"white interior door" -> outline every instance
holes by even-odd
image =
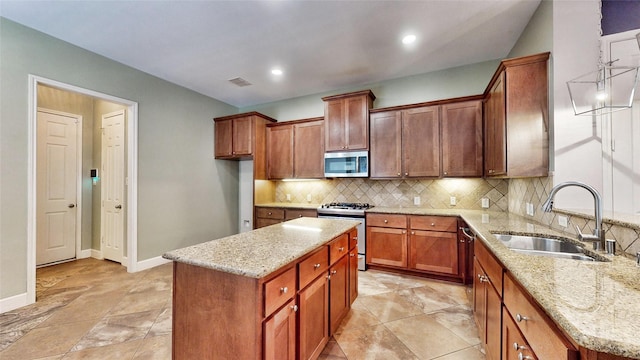
[[[42,109],[37,111],[37,145],[36,168],[37,187],[36,198],[36,266],[76,258],[76,233],[78,204],[77,199],[78,164],[77,129],[81,116],[68,114]]]
[[[125,146],[125,110],[102,115],[102,142],[101,207],[101,242],[102,254],[104,258],[121,263],[123,258],[124,230],[124,190],[125,180],[124,176]]]

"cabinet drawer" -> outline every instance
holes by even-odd
[[[495,288],[499,295],[502,296],[503,270],[502,266],[498,263],[496,259],[492,256],[486,248],[482,241],[474,241],[474,248],[475,256],[482,267],[486,273],[491,283]]]
[[[503,323],[502,334],[503,338],[502,345],[503,360],[512,360],[527,359],[536,360],[537,358],[526,341],[524,337],[519,331],[517,326],[505,308],[503,308]]]
[[[430,216],[409,216],[410,225],[411,229],[422,230],[434,231],[449,232],[457,232],[457,217]]]
[[[357,247],[358,243],[358,234],[357,230],[354,230],[349,233],[349,249],[353,249]]]
[[[367,226],[385,227],[402,228],[407,228],[407,218],[405,215],[383,214],[367,214],[366,218],[366,222]]]
[[[257,207],[256,210],[256,217],[259,218],[265,218],[270,219],[283,220],[284,218],[284,209],[279,208],[261,207]]]
[[[285,220],[290,220],[302,217],[317,217],[317,211],[314,209],[285,209],[284,212],[284,216]]]
[[[298,289],[302,289],[308,285],[311,281],[321,274],[325,273],[328,269],[329,255],[328,246],[323,246],[323,247],[298,264],[299,285]]]
[[[344,234],[339,237],[333,240],[329,244],[329,264],[333,264],[339,260],[340,258],[348,253],[348,248],[349,238],[348,234]]]
[[[577,352],[569,342],[559,333],[559,329],[544,312],[543,310],[530,300],[528,295],[515,282],[508,273],[504,280],[504,295],[503,300],[506,308],[513,319],[515,319],[515,324],[528,342],[538,358],[543,359],[573,359],[577,358]]]
[[[264,284],[265,302],[265,311],[264,316],[266,317],[279,308],[283,304],[293,297],[296,291],[295,284],[296,286],[295,279],[296,274],[294,266],[284,273],[269,281]]]

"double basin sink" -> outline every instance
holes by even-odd
[[[494,235],[499,240],[508,248],[516,252],[524,254],[569,259],[588,261],[609,261],[606,259],[594,254],[590,254],[581,246],[565,240],[533,236],[522,235],[504,234],[499,233]]]

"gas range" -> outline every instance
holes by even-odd
[[[319,215],[343,215],[355,217],[364,217],[366,210],[373,207],[373,206],[367,203],[358,203],[336,202],[331,202],[333,203],[324,204],[320,206],[317,210]]]

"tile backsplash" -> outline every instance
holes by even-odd
[[[395,207],[455,208],[472,209],[482,209],[482,198],[489,198],[489,211],[505,211],[509,208],[508,193],[509,188],[508,180],[498,179],[442,179],[430,180],[420,179],[376,180],[356,178],[351,179],[316,180],[312,181],[279,181],[276,185],[275,202],[305,203],[354,202],[369,203],[376,206]],[[455,197],[456,206],[450,205],[451,197]],[[414,205],[415,197],[419,197],[420,205]],[[288,193],[290,200],[286,199]]]

